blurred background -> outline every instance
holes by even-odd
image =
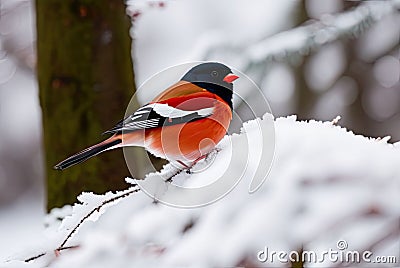
[[[275,117],[297,114],[300,119],[332,120],[339,114],[342,118],[338,123],[359,134],[371,137],[392,136],[391,142],[400,140],[400,14],[398,1],[388,1],[396,7],[382,6],[379,0],[365,8],[363,1],[325,0],[321,1],[315,0],[297,1],[293,0],[277,1],[256,0],[251,2],[226,0],[218,1],[141,1],[131,0],[126,2],[127,6],[126,14],[131,21],[132,54],[136,85],[140,85],[153,74],[173,65],[189,61],[218,60],[244,72],[260,86],[270,104]],[[0,0],[0,215],[0,230],[4,231],[11,225],[22,224],[27,217],[32,220],[32,225],[40,226],[41,220],[27,215],[44,213],[45,187],[42,118],[37,78],[35,1],[30,0]],[[12,248],[12,242],[4,242],[8,249]],[[245,98],[253,98],[249,91]],[[3,240],[8,237],[2,234]]]

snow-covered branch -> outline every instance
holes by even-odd
[[[61,216],[66,218],[64,218],[58,231],[58,235],[60,238],[64,237],[63,240],[58,247],[53,249],[56,256],[60,254],[60,252],[64,250],[77,248],[79,246],[66,246],[67,243],[84,223],[90,220],[95,221],[105,212],[107,207],[115,205],[123,199],[139,191],[141,189],[135,184],[125,190],[115,192],[117,193],[109,192],[103,195],[98,195],[91,193],[82,193],[78,198],[79,203],[75,204],[72,208],[71,214],[67,216]],[[49,252],[51,252],[51,248],[44,252],[38,253],[37,255],[29,257],[24,260],[26,262],[30,262],[44,256]]]
[[[335,15],[325,15],[319,20],[311,21],[304,26],[301,26],[266,39],[257,44],[248,48],[246,52],[250,61],[254,64],[262,63],[264,61],[286,61],[290,63],[295,57],[303,56],[316,49],[334,41],[355,38],[359,36],[383,18],[398,11],[400,7],[400,1],[396,0],[390,1],[368,1],[353,10]]]
[[[359,36],[378,22],[385,17],[398,12],[400,8],[400,0],[389,0],[387,1],[367,1],[352,10],[334,15],[325,15],[319,20],[310,20],[303,25],[267,38],[247,47],[237,46],[233,46],[218,38],[216,42],[203,42],[208,45],[203,48],[200,57],[207,59],[221,51],[227,51],[237,52],[241,57],[239,68],[245,72],[249,70],[263,70],[266,68],[259,68],[275,61],[283,61],[292,64],[298,63],[300,58],[307,55],[312,51],[337,40],[343,40],[355,38]]]
[[[400,160],[399,143],[388,144],[389,137],[373,139],[354,134],[337,125],[337,120],[326,122],[298,122],[295,117],[280,118],[275,121],[276,143],[275,161],[265,184],[254,194],[248,194],[248,175],[264,176],[253,171],[245,174],[244,179],[225,197],[212,205],[194,209],[179,209],[155,203],[141,191],[125,198],[115,199],[130,192],[108,193],[103,197],[85,193],[79,197],[82,203],[64,211],[52,211],[52,218],[65,217],[61,224],[50,221],[49,233],[53,233],[44,247],[36,253],[47,252],[46,257],[28,262],[35,266],[40,259],[43,266],[53,261],[59,267],[106,267],[116,263],[120,266],[160,266],[167,267],[186,266],[236,266],[244,260],[254,266],[260,266],[256,254],[266,246],[273,250],[314,250],[318,252],[336,247],[338,239],[345,239],[352,250],[370,250],[376,255],[395,255],[398,250],[398,220],[400,216],[398,181],[400,175],[398,167]],[[229,160],[226,156],[229,146],[237,147],[242,145],[241,141],[256,131],[266,131],[265,125],[272,123],[268,117],[247,122],[242,133],[228,137],[220,144],[221,150],[210,167],[202,172],[191,174],[184,173],[174,176],[174,180],[183,186],[194,187],[200,183],[212,181],[220,169],[229,161],[248,161],[240,153]],[[77,250],[64,250],[58,259],[52,249],[57,249],[69,234],[76,234],[63,246],[80,245]],[[96,220],[107,207],[107,212],[94,224],[85,228],[78,226],[82,220]],[[250,146],[250,155],[258,155],[263,146]],[[270,265],[282,267],[286,264],[275,261]],[[249,169],[255,169],[253,161],[249,161]],[[258,122],[262,125],[259,129],[252,127]],[[99,206],[99,213],[91,212]],[[80,229],[79,233],[74,233],[77,225]],[[335,265],[324,261],[325,266]],[[111,206],[119,201],[118,206]],[[167,188],[165,194],[170,194]],[[266,163],[261,159],[260,164]]]
[[[63,239],[59,246],[53,249],[48,247],[45,252],[42,252],[30,257],[25,258],[24,262],[31,262],[46,255],[50,252],[54,252],[54,256],[59,256],[61,251],[78,248],[80,246],[76,245],[68,246],[66,245],[73,237],[82,226],[82,225],[88,221],[96,222],[101,215],[106,212],[107,208],[112,207],[131,195],[140,191],[139,187],[132,178],[126,178],[127,183],[132,184],[129,188],[125,190],[114,192],[108,192],[103,195],[99,195],[85,192],[78,196],[79,203],[75,204],[70,212],[67,205],[67,214],[65,211],[60,213],[60,209],[54,209],[48,217],[48,225],[56,225],[53,218],[61,218],[62,222],[57,231],[57,237],[55,240]],[[172,166],[166,166],[161,173],[165,182],[172,182],[173,177],[188,169],[187,168],[179,169]],[[50,243],[51,245],[55,243]]]

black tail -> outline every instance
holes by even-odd
[[[121,143],[122,141],[121,139],[117,139],[115,140],[109,141],[107,140],[105,141],[88,148],[74,155],[73,155],[54,166],[54,169],[61,170],[63,170],[69,167],[80,163],[85,161],[90,158],[99,154],[105,150],[113,146]]]

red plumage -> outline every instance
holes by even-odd
[[[150,103],[142,107],[113,128],[107,133],[115,133],[109,139],[88,148],[70,157],[56,165],[55,169],[64,169],[84,161],[104,151],[125,146],[141,146],[153,154],[171,161],[177,161],[189,164],[195,162],[213,150],[226,133],[232,118],[232,82],[238,77],[231,74],[231,70],[224,65],[217,63],[205,63],[192,68],[179,82],[168,88],[159,95]],[[215,72],[221,73],[220,77],[215,76]],[[198,77],[208,78],[199,81]]]

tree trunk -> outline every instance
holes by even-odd
[[[121,150],[111,151],[91,159],[85,163],[60,172],[52,169],[57,162],[78,151],[103,139],[99,134],[110,128],[122,118],[126,107],[135,90],[134,78],[131,55],[131,40],[129,36],[130,21],[125,13],[125,5],[123,0],[73,0],[69,1],[51,0],[36,0],[37,26],[38,77],[40,92],[40,101],[42,105],[47,178],[48,209],[75,202],[78,194],[83,191],[93,191],[98,193],[125,188],[124,177],[129,175]]]

